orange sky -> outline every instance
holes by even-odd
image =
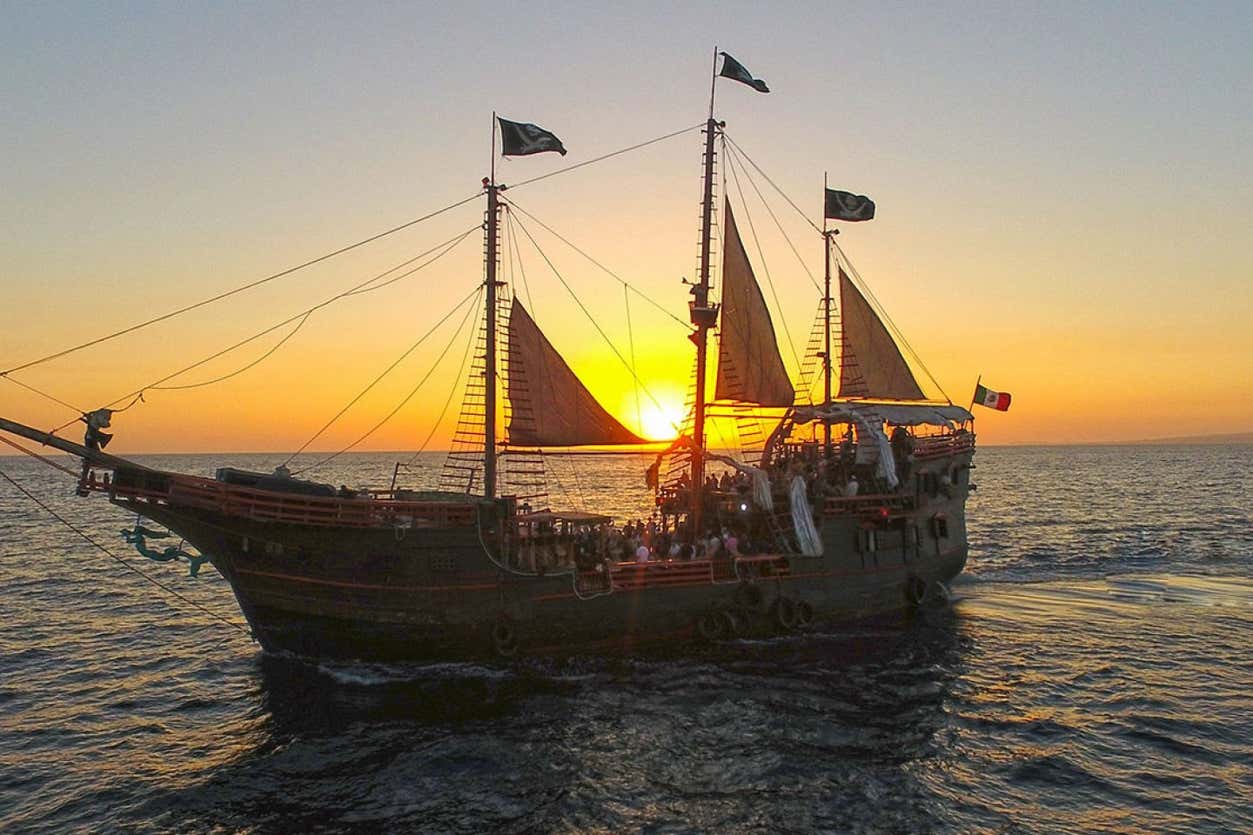
[[[982,443],[1065,443],[1253,431],[1253,261],[1253,103],[1246,82],[1253,68],[1230,23],[1178,12],[1120,33],[1117,56],[1092,32],[1125,25],[1111,11],[1084,11],[1074,23],[1031,12],[989,14],[981,27],[884,11],[857,13],[840,24],[869,53],[894,60],[833,72],[819,49],[822,32],[778,22],[769,45],[754,36],[762,24],[749,9],[719,39],[773,90],[768,96],[722,81],[717,106],[729,134],[812,219],[820,214],[822,178],[877,200],[878,219],[845,227],[839,242],[953,401],[967,403],[976,378],[1015,397],[1010,413],[976,412]],[[307,16],[257,21],[241,10],[139,19],[98,9],[99,20],[61,20],[58,10],[18,9],[10,36],[0,35],[12,101],[0,147],[8,159],[0,252],[0,369],[10,367],[291,266],[473,194],[487,167],[490,111],[540,123],[560,134],[571,153],[498,161],[498,179],[514,183],[700,122],[708,105],[708,39],[691,12],[616,21],[621,43],[582,50],[580,34],[605,26],[590,9],[559,23],[528,21],[493,53],[512,72],[489,74],[459,43],[474,44],[479,10],[446,22],[443,44],[378,17],[330,23]],[[293,450],[482,280],[481,237],[476,231],[448,256],[415,276],[317,312],[281,350],[249,372],[204,390],[154,392],[115,420],[115,451]],[[684,277],[695,277],[701,136],[693,133],[505,194],[679,317],[686,319]],[[177,319],[13,376],[85,410],[111,401],[478,225],[484,207],[478,201],[350,254]],[[524,216],[518,217],[625,356],[633,345],[638,373],[666,412],[675,413],[687,387],[693,352],[682,328],[634,295],[626,305],[621,286]],[[503,269],[550,338],[611,412],[646,434],[660,422],[646,393],[638,413],[631,377],[523,234],[518,235],[527,285],[505,258]],[[747,180],[734,181],[721,160],[718,180],[728,188],[780,336],[803,350],[819,295]],[[412,388],[454,333],[452,320],[313,445],[336,450],[370,427]],[[412,449],[425,437],[458,378],[461,337],[418,395],[360,449]],[[74,418],[73,412],[0,380],[0,415],[46,428]],[[773,194],[768,201],[813,275],[821,278],[821,238]],[[174,382],[205,380],[244,366],[281,338],[283,330]],[[647,83],[622,75],[625,66],[647,66]],[[265,22],[281,47],[255,35]],[[424,80],[397,90],[395,78]]]

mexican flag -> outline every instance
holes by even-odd
[[[973,400],[973,402],[987,407],[1001,411],[1008,411],[1011,401],[1011,394],[993,391],[980,384],[977,384]]]

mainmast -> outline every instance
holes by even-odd
[[[694,337],[697,351],[696,385],[694,411],[694,433],[691,465],[692,503],[689,515],[690,534],[694,539],[703,536],[702,524],[705,442],[706,372],[708,349],[708,330],[716,324],[718,308],[709,302],[713,205],[713,180],[715,145],[715,137],[720,125],[713,116],[714,93],[716,84],[718,51],[715,46],[711,86],[710,109],[705,131],[705,141],[699,275],[698,283],[692,289],[693,299],[690,304],[691,323],[697,328]]]
[[[824,412],[829,412],[832,404],[832,353],[831,330],[831,238],[838,234],[838,230],[829,230],[825,210],[822,234],[824,242],[824,358]],[[824,434],[824,459],[830,459],[832,452],[831,425],[827,420],[823,420]],[[824,199],[827,189],[827,175],[824,171]]]
[[[486,498],[496,498],[496,419],[497,391],[496,334],[499,204],[499,188],[494,178],[496,124],[496,114],[493,112],[492,133],[491,173],[484,185],[487,192],[487,217],[485,226],[486,242],[486,282],[485,286],[486,320],[486,339],[484,393],[484,494]]]

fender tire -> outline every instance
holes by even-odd
[[[491,637],[494,650],[500,656],[504,658],[512,658],[517,654],[518,646],[516,633],[511,624],[502,621],[497,623],[492,629]]]
[[[795,626],[799,629],[805,629],[812,625],[814,613],[812,605],[806,601],[802,600],[796,602],[794,607],[795,613]]]
[[[721,612],[711,611],[701,616],[697,622],[697,631],[704,640],[711,642],[721,640],[726,636],[727,624]]]
[[[928,585],[922,578],[915,575],[909,578],[905,586],[905,592],[908,602],[915,607],[921,606],[926,599],[929,590]]]
[[[773,618],[776,624],[785,631],[789,631],[795,628],[797,624],[796,619],[796,609],[795,604],[790,598],[780,597],[774,603],[772,609]]]

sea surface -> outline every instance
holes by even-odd
[[[118,532],[135,521],[97,496],[78,500],[67,476],[29,459],[0,458],[0,468],[110,551],[187,598],[174,598],[84,540],[0,480],[0,832],[939,832],[1253,832],[1253,446],[985,448],[977,452],[970,512],[971,559],[949,606],[935,606],[905,625],[826,632],[648,658],[521,661],[509,666],[321,664],[263,654],[248,637],[191,605],[240,621],[230,589],[209,565],[192,578],[185,563],[152,563],[129,549]],[[647,506],[641,457],[562,459],[553,500],[634,515]],[[322,475],[334,483],[387,485],[395,457],[359,454],[335,461]],[[219,465],[272,468],[282,456],[174,456],[144,459],[154,465],[208,475]]]

